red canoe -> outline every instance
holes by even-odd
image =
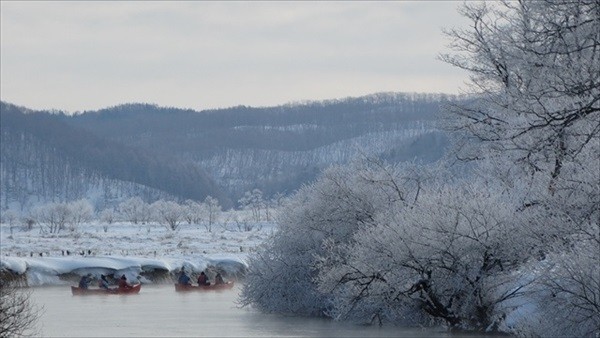
[[[175,289],[177,292],[198,291],[224,290],[233,288],[234,284],[233,282],[228,282],[224,284],[214,284],[203,286],[205,285],[191,285],[175,284]]]
[[[71,290],[73,295],[81,295],[104,294],[138,294],[141,288],[141,284],[137,284],[132,286],[132,288],[127,289],[123,288],[109,289],[108,290],[104,289],[83,289],[75,286],[71,286]]]

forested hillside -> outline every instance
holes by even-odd
[[[17,203],[20,209],[26,209],[38,202],[52,202],[69,201],[89,197],[99,208],[108,203],[115,203],[127,197],[139,196],[147,200],[154,200],[160,198],[179,198],[202,199],[209,195],[223,197],[209,178],[196,165],[183,163],[164,155],[156,155],[149,150],[133,147],[95,136],[65,124],[58,115],[45,112],[33,112],[10,104],[2,103],[1,116],[1,166],[0,175],[1,181],[2,209],[7,208],[12,203]]]
[[[202,201],[208,196],[216,197],[225,208],[232,207],[248,191],[259,188],[267,199],[278,193],[288,194],[314,179],[329,165],[347,163],[358,157],[378,157],[392,162],[415,161],[428,163],[439,159],[444,152],[447,137],[433,124],[441,106],[448,98],[444,95],[384,93],[364,97],[257,108],[243,106],[217,110],[197,111],[143,104],[129,104],[71,115],[54,111],[35,111],[2,102],[2,189],[2,208],[6,209],[12,202],[24,209],[37,202],[60,202],[89,197],[96,205],[113,204],[132,196],[140,196],[149,202],[167,196],[171,199]]]
[[[269,195],[279,192],[291,193],[302,184],[314,179],[316,175],[331,164],[345,163],[359,156],[379,156],[394,162],[412,160],[431,162],[442,156],[446,140],[444,134],[435,127],[433,122],[440,109],[440,104],[449,98],[442,95],[424,94],[383,93],[363,97],[256,108],[244,106],[201,112],[143,104],[129,104],[62,118],[68,123],[102,137],[129,145],[153,150],[159,153],[172,155],[180,160],[191,160],[207,171],[235,202],[246,190],[259,189]]]

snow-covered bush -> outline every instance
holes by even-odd
[[[30,214],[26,216],[21,220],[22,222],[22,226],[25,231],[31,231],[36,223],[36,218],[31,214]]]
[[[286,203],[278,219],[280,228],[261,250],[250,256],[250,270],[242,294],[243,304],[252,304],[265,311],[327,316],[364,322],[390,322],[408,325],[442,324],[457,328],[490,331],[527,332],[520,326],[508,326],[506,320],[519,304],[559,292],[579,298],[586,295],[585,288],[572,292],[577,283],[572,270],[560,269],[555,257],[570,257],[565,249],[572,248],[583,239],[598,244],[598,224],[592,220],[593,209],[582,211],[583,202],[572,192],[565,196],[559,188],[550,198],[541,175],[534,181],[506,163],[492,159],[473,169],[470,177],[449,179],[443,172],[412,167],[392,167],[373,162],[347,167],[330,168],[316,183],[304,187]],[[594,329],[598,312],[590,305],[585,317],[572,311],[561,313],[565,322],[582,322],[581,318],[590,318],[586,325]],[[576,260],[564,260],[580,264],[591,264],[598,255],[597,245]],[[588,266],[585,287],[598,285],[598,278]],[[540,274],[532,274],[530,266],[543,271],[550,261],[555,268]],[[593,190],[580,189],[581,198],[586,199],[593,195]],[[580,205],[578,211],[570,210],[573,205]]]
[[[568,169],[571,174],[570,179],[556,179],[556,189],[553,194],[544,194],[543,188],[531,204],[524,208],[522,217],[527,225],[528,236],[535,239],[538,261],[533,261],[523,273],[524,278],[533,278],[534,284],[530,293],[530,305],[537,309],[523,320],[517,321],[514,327],[509,328],[520,334],[538,336],[592,336],[600,334],[600,270],[597,265],[600,260],[600,204],[598,200],[600,190],[589,183],[594,179],[600,183],[599,170],[586,166],[573,171]]]
[[[576,238],[581,241],[570,249],[547,255],[544,263],[537,266],[535,291],[532,295],[531,300],[536,307],[536,311],[525,320],[521,319],[514,328],[516,332],[524,335],[547,336],[562,336],[592,337],[600,335],[600,270],[598,266],[600,259],[600,243],[597,236],[596,240]]]
[[[329,248],[332,253],[322,258],[319,267],[319,288],[324,292],[331,292],[335,295],[334,307],[331,312],[333,317],[349,317],[364,321],[374,320],[423,325],[435,320],[450,326],[467,329],[495,330],[506,314],[499,312],[497,306],[506,300],[520,295],[522,288],[530,282],[514,280],[515,270],[528,259],[523,253],[532,245],[532,240],[525,236],[521,226],[514,218],[515,206],[511,198],[502,191],[482,182],[460,182],[436,188],[429,186],[421,194],[418,201],[409,208],[398,208],[391,205],[387,212],[379,214],[376,219],[376,226],[358,230],[353,241],[343,246],[335,245]]]
[[[361,228],[374,226],[375,216],[390,204],[384,201],[398,201],[402,203],[413,200],[418,193],[419,180],[405,181],[406,186],[401,186],[401,179],[396,177],[397,169],[372,162],[365,162],[349,167],[333,167],[327,170],[317,182],[301,188],[294,197],[286,202],[278,217],[279,228],[272,238],[259,250],[250,257],[250,267],[241,297],[243,304],[252,304],[266,311],[312,315],[326,315],[331,305],[330,295],[319,290],[314,280],[319,274],[317,257],[325,254],[324,245],[331,242],[341,245],[353,240],[353,235]]]

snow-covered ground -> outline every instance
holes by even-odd
[[[161,225],[155,224],[146,224],[116,223],[108,225],[98,222],[92,222],[78,226],[76,231],[63,230],[58,234],[42,234],[37,226],[30,230],[26,230],[19,226],[0,225],[0,269],[21,275],[26,274],[27,285],[50,285],[71,283],[80,276],[91,273],[97,278],[100,274],[127,275],[129,279],[139,279],[143,282],[160,282],[178,272],[183,267],[193,275],[208,268],[213,274],[217,269],[232,278],[242,276],[247,266],[246,256],[272,234],[275,227],[273,223],[247,223],[232,222],[213,225],[210,233],[205,226],[194,224],[182,224],[177,231],[172,231]]]

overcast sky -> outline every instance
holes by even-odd
[[[57,109],[71,112],[98,109],[125,103],[139,102],[199,110],[240,105],[268,106],[300,101],[341,98],[389,91],[458,93],[466,79],[466,74],[436,59],[438,54],[447,50],[448,39],[442,34],[442,28],[464,26],[466,22],[455,10],[461,3],[446,1],[383,1],[248,2],[190,1],[181,2],[141,1],[126,2],[110,1],[1,1],[1,100],[34,109]]]

